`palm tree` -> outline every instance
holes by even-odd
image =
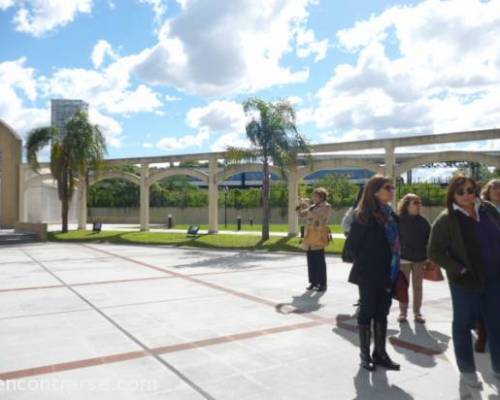
[[[29,134],[26,143],[27,159],[31,167],[35,172],[39,171],[38,153],[46,146],[50,146],[50,171],[57,184],[58,196],[61,202],[62,220],[62,232],[68,232],[68,217],[70,202],[73,195],[77,179],[84,179],[88,182],[88,174],[90,170],[98,170],[106,152],[106,146],[104,137],[98,126],[90,124],[86,113],[78,111],[69,121],[64,132],[60,132],[56,127],[43,127],[32,130]]]
[[[279,167],[284,178],[287,179],[287,169],[297,164],[297,153],[310,153],[305,139],[299,132],[296,126],[296,114],[292,105],[288,101],[268,102],[258,98],[250,98],[242,104],[249,121],[246,126],[246,135],[255,148],[251,150],[228,147],[228,160],[240,161],[246,159],[259,159],[262,163],[263,180],[262,187],[262,205],[263,209],[262,240],[269,240],[269,229],[271,209],[270,192],[271,175],[270,170],[271,164]]]

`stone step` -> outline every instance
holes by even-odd
[[[23,233],[7,232],[9,233],[0,233],[0,245],[7,244],[33,243],[38,241],[38,234],[29,232]]]

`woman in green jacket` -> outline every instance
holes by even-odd
[[[500,379],[500,319],[497,314],[500,307],[500,214],[494,205],[479,198],[479,189],[474,179],[461,175],[453,178],[448,187],[447,202],[447,209],[440,214],[433,224],[428,249],[429,258],[445,269],[448,277],[453,308],[452,334],[455,354],[462,381],[472,387],[482,386],[477,377],[473,351],[471,331],[479,319],[484,322],[489,339],[491,360],[495,378]]]

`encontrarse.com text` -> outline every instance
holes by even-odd
[[[88,391],[107,392],[118,392],[122,391],[131,392],[150,392],[158,389],[156,380],[126,379],[87,379],[57,379],[24,379],[8,380],[4,381],[0,380],[0,392],[84,392]]]

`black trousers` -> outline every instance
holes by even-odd
[[[360,307],[358,317],[358,325],[371,325],[371,321],[382,322],[386,322],[390,309],[392,301],[392,295],[391,290],[387,291],[387,289],[381,288],[376,288],[367,284],[359,285],[360,297]]]
[[[307,259],[308,271],[309,283],[316,285],[327,286],[327,280],[326,263],[324,250],[308,250],[306,254],[307,254]]]

